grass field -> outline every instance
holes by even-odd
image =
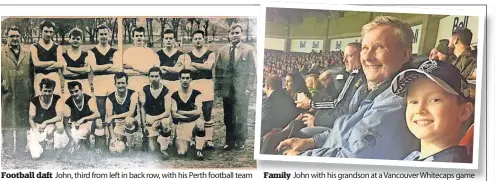
[[[234,150],[226,152],[222,150],[225,142],[225,127],[223,121],[223,115],[222,102],[221,98],[215,97],[214,106],[212,115],[214,130],[213,141],[217,149],[210,151],[204,151],[205,157],[205,161],[195,161],[193,155],[186,158],[176,158],[173,153],[171,160],[163,161],[147,153],[139,151],[135,151],[121,156],[103,155],[98,155],[88,152],[83,152],[63,158],[58,161],[54,158],[49,156],[40,160],[35,161],[31,159],[28,153],[20,152],[12,153],[12,148],[8,147],[2,148],[1,159],[1,165],[2,169],[91,169],[95,168],[114,169],[157,168],[155,169],[166,168],[256,168],[256,162],[254,159],[254,141],[255,119],[255,93],[250,98],[250,103],[247,122],[248,128],[248,136],[244,150]],[[86,51],[95,45],[83,45],[80,49]],[[142,138],[138,137],[137,139],[138,143]],[[64,50],[69,47],[63,46]]]

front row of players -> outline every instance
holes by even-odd
[[[88,138],[93,134],[95,138],[95,152],[100,153],[108,148],[111,153],[121,153],[135,148],[134,137],[136,132],[141,130],[143,137],[142,149],[160,154],[165,160],[168,156],[167,149],[173,143],[171,119],[175,127],[175,142],[179,156],[184,156],[188,150],[190,144],[196,146],[196,158],[202,161],[205,134],[204,123],[202,116],[202,96],[200,92],[191,88],[191,71],[186,69],[180,71],[180,80],[181,88],[174,92],[170,92],[168,88],[160,82],[162,72],[158,67],[154,67],[149,70],[150,83],[139,92],[127,88],[128,82],[128,76],[122,72],[116,73],[114,77],[116,91],[108,95],[106,102],[106,119],[102,120],[96,105],[96,101],[92,96],[85,94],[81,82],[75,81],[66,83],[71,96],[64,102],[60,96],[53,93],[56,86],[55,81],[47,78],[41,80],[39,85],[42,94],[33,99],[30,106],[29,119],[31,129],[28,133],[28,146],[31,156],[35,159],[40,158],[44,150],[67,150],[61,148],[79,148],[83,146],[89,149],[90,142]]]

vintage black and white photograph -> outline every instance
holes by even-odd
[[[257,22],[255,17],[105,17],[77,19],[68,17],[52,18],[33,18],[9,17],[2,20],[2,169],[13,169],[152,168],[256,168],[256,162],[253,157],[256,89],[256,70]]]

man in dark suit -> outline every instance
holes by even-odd
[[[7,45],[3,46],[1,59],[2,65],[1,69],[2,111],[2,135],[12,135],[12,133],[8,134],[6,128],[12,128],[14,136],[4,137],[3,148],[7,148],[6,144],[10,144],[17,143],[13,147],[12,153],[24,151],[27,142],[26,134],[25,134],[29,127],[28,114],[30,100],[34,96],[33,79],[33,72],[30,59],[31,57],[29,49],[22,46],[20,42],[21,38],[19,28],[17,27],[9,27],[6,32],[7,40]]]
[[[276,75],[269,75],[266,79],[264,89],[264,93],[268,96],[262,100],[262,113],[261,132],[261,136],[266,134],[275,128],[283,128],[288,125],[290,121],[296,118],[300,112],[296,107],[292,97],[285,92],[282,87],[282,82],[281,78]]]
[[[219,91],[223,99],[224,119],[224,123],[226,127],[226,145],[224,146],[224,150],[231,150],[236,147],[240,149],[244,148],[244,144],[246,139],[247,129],[247,117],[249,101],[249,96],[254,93],[255,87],[256,74],[255,67],[256,55],[254,47],[241,42],[241,40],[243,29],[240,25],[233,25],[229,31],[229,35],[230,43],[220,48],[218,52],[216,63],[216,86]]]

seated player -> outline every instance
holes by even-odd
[[[170,97],[169,90],[166,86],[161,83],[161,79],[162,73],[159,67],[152,67],[149,71],[148,75],[149,75],[150,84],[144,86],[140,95],[140,103],[143,115],[143,120],[145,120],[146,130],[147,135],[142,135],[148,137],[148,145],[149,151],[155,152],[158,148],[157,148],[160,143],[160,150],[164,159],[168,157],[168,153],[166,151],[170,142],[171,129],[170,128]],[[158,134],[163,131],[162,135]]]
[[[62,148],[68,143],[68,138],[64,132],[62,118],[63,102],[60,96],[53,94],[56,83],[55,81],[44,77],[40,82],[39,85],[41,91],[41,95],[34,97],[30,104],[29,115],[30,130],[27,137],[29,150],[32,158],[36,159],[40,158],[44,150],[50,150]]]
[[[123,142],[128,150],[132,150],[134,146],[132,139],[133,135],[131,134],[138,130],[138,122],[135,117],[137,116],[136,108],[138,100],[138,94],[133,90],[127,88],[128,82],[128,78],[127,74],[123,72],[115,73],[114,79],[116,88],[116,91],[108,95],[106,103],[106,110],[107,116],[105,121],[109,126],[109,132],[111,137],[110,146],[110,151],[114,150],[114,145],[123,145],[118,142]],[[120,152],[124,150],[122,147],[119,147],[117,152]]]
[[[414,151],[404,159],[406,160],[428,161],[435,162],[461,162],[465,163],[470,162],[466,147],[458,145],[459,141],[458,135],[463,122],[469,119],[473,111],[473,105],[469,100],[469,89],[459,70],[454,66],[446,62],[440,61],[426,61],[417,69],[411,69],[403,71],[396,77],[392,83],[392,89],[394,93],[400,96],[406,97],[407,102],[406,115],[406,120],[408,128],[415,136],[421,140],[421,146],[420,151]]]
[[[69,118],[72,127],[71,134],[77,146],[81,143],[83,145],[89,150],[90,146],[90,142],[88,137],[91,132],[92,128],[96,125],[95,121],[101,125],[100,115],[97,108],[96,104],[96,100],[88,94],[83,93],[83,88],[81,83],[77,81],[67,82],[67,86],[71,96],[65,101],[66,107],[66,111],[64,111],[64,116]],[[95,137],[97,143],[101,141],[101,136]],[[96,148],[101,150],[101,147]]]
[[[192,80],[191,77],[191,70],[185,69],[179,72],[180,76],[181,88],[177,91],[172,94],[171,97],[172,106],[171,113],[173,120],[176,125],[176,130],[177,138],[176,143],[179,156],[184,156],[188,149],[188,143],[192,141],[193,136],[195,136],[196,155],[196,159],[200,160],[204,159],[202,151],[204,144],[204,138],[205,134],[204,125],[204,120],[205,119],[201,118],[202,112],[202,105],[201,92],[191,88],[190,84]]]

